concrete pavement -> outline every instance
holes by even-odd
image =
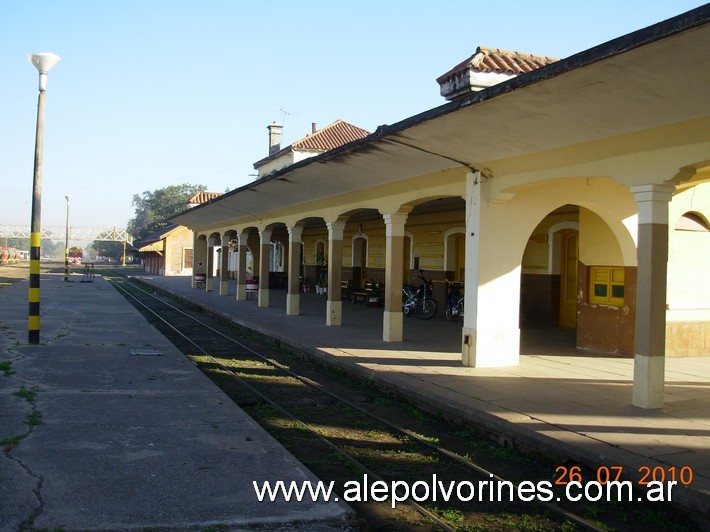
[[[0,530],[41,529],[86,530],[200,529],[221,525],[234,529],[249,526],[288,526],[295,529],[312,529],[343,521],[351,515],[349,507],[334,503],[292,502],[258,503],[251,481],[317,479],[241,410],[98,275],[92,283],[80,283],[81,276],[71,275],[75,282],[65,283],[62,275],[41,274],[41,344],[27,345],[27,281],[0,290],[0,442]]]

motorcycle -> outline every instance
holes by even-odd
[[[404,298],[403,305],[403,312],[406,317],[414,313],[421,319],[426,320],[430,319],[435,316],[438,310],[438,304],[436,300],[432,295],[433,286],[431,281],[426,279],[423,275],[423,270],[419,270],[420,275],[418,276],[423,282],[418,289],[411,285],[405,285],[403,288],[403,294]]]
[[[464,313],[464,307],[463,284],[459,282],[452,282],[450,285],[449,292],[445,314],[447,320],[451,321],[458,316],[463,317]]]

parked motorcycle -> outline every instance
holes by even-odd
[[[438,310],[438,304],[436,300],[432,295],[433,286],[431,281],[426,279],[423,275],[423,272],[420,268],[418,277],[423,281],[418,289],[411,285],[405,285],[403,288],[403,312],[406,317],[414,313],[421,319],[426,320],[430,319],[435,316]]]
[[[447,320],[451,321],[458,317],[463,317],[464,313],[464,307],[463,284],[459,282],[453,282],[450,284],[445,315]]]

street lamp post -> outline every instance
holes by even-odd
[[[30,344],[39,344],[40,328],[40,254],[41,232],[41,194],[44,110],[47,72],[60,61],[60,57],[52,53],[38,53],[29,55],[28,59],[37,69],[39,73],[39,87],[34,164],[33,193],[31,213],[29,299],[28,340]]]
[[[65,258],[64,281],[68,283],[69,277],[69,215],[70,201],[72,197],[71,195],[66,195],[65,198],[67,203],[66,214],[65,240]]]

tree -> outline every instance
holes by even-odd
[[[173,185],[152,191],[146,191],[139,195],[134,195],[132,204],[135,209],[135,216],[128,222],[128,231],[135,239],[141,239],[145,237],[159,229],[159,224],[180,213],[187,209],[187,200],[196,193],[206,191],[206,187],[202,185],[192,185],[185,183],[181,185]]]
[[[92,258],[104,257],[118,261],[121,261],[124,253],[124,245],[122,241],[93,241],[87,249],[87,254],[91,251]]]
[[[30,242],[29,238],[5,238],[5,244],[7,247],[19,249],[24,250],[29,250],[30,246]]]
[[[48,256],[54,258],[64,258],[64,242],[54,242],[50,239],[41,239],[40,252],[43,256]]]

